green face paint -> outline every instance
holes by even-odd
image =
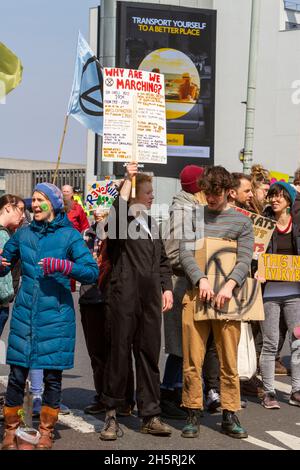
[[[46,202],[42,202],[40,205],[40,208],[41,210],[46,212],[49,211],[49,206]]]

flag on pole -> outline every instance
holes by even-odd
[[[23,68],[20,59],[9,49],[2,43],[0,41],[0,100],[11,91],[18,86],[22,79],[22,74]]]
[[[67,114],[71,115],[87,128],[98,134],[102,134],[103,130],[103,77],[100,64],[90,47],[79,31],[78,39],[77,54],[73,84]]]

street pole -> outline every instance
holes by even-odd
[[[255,110],[256,88],[257,63],[258,55],[259,24],[260,16],[260,6],[261,0],[252,0],[251,23],[250,38],[249,53],[248,76],[247,92],[246,113],[245,125],[244,148],[243,173],[250,175],[253,158],[254,125],[255,121]]]

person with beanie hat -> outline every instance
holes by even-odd
[[[274,379],[275,373],[275,363],[279,339],[280,317],[282,316],[286,324],[291,348],[291,375],[292,385],[289,405],[300,406],[300,366],[298,358],[300,351],[300,346],[291,347],[295,339],[294,328],[300,324],[300,282],[293,282],[269,281],[265,283],[263,295],[265,319],[261,324],[263,343],[260,359],[260,368],[263,382],[264,394],[261,404],[267,409],[278,409],[280,406],[276,396]],[[276,220],[276,226],[266,253],[284,255],[300,255],[300,240],[299,229],[292,216],[291,210],[296,198],[296,189],[288,183],[283,181],[278,181],[270,186],[268,194],[272,212],[271,216]]]
[[[32,200],[33,221],[30,225],[20,228],[5,245],[0,261],[0,277],[5,276],[19,259],[21,263],[22,282],[13,307],[7,353],[7,362],[10,366],[10,371],[4,409],[5,429],[2,450],[13,450],[17,448],[16,431],[20,424],[19,412],[23,405],[25,383],[30,369],[43,369],[45,384],[41,407],[39,432],[41,436],[36,448],[41,449],[51,449],[53,433],[60,409],[62,372],[73,367],[75,339],[75,314],[69,280],[70,276],[83,284],[95,284],[98,277],[98,267],[79,233],[74,229],[63,211],[63,200],[61,190],[51,183],[39,183],[34,189]],[[35,447],[28,443],[26,449]]]
[[[204,168],[196,165],[188,165],[183,168],[183,169],[180,174],[180,178],[181,184],[183,190],[189,193],[194,194],[200,191],[198,184],[198,180],[202,177],[203,177],[204,172]]]

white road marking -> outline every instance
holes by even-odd
[[[82,433],[89,433],[100,432],[104,424],[104,422],[98,419],[91,415],[87,415],[81,410],[76,409],[72,409],[70,415],[65,415],[59,414],[59,423],[66,425],[71,428]]]
[[[292,393],[291,392],[291,385],[286,383],[285,383],[275,380],[274,385],[275,383],[275,389],[279,391],[284,392],[288,394]]]
[[[296,450],[300,450],[300,438],[296,436],[280,431],[266,431],[266,432],[279,441],[291,449]]]
[[[286,449],[269,443],[259,439],[255,438],[251,436],[247,436],[249,437],[245,439],[243,439],[243,442],[248,442],[251,444],[261,447],[265,449],[274,450],[288,450]]]

